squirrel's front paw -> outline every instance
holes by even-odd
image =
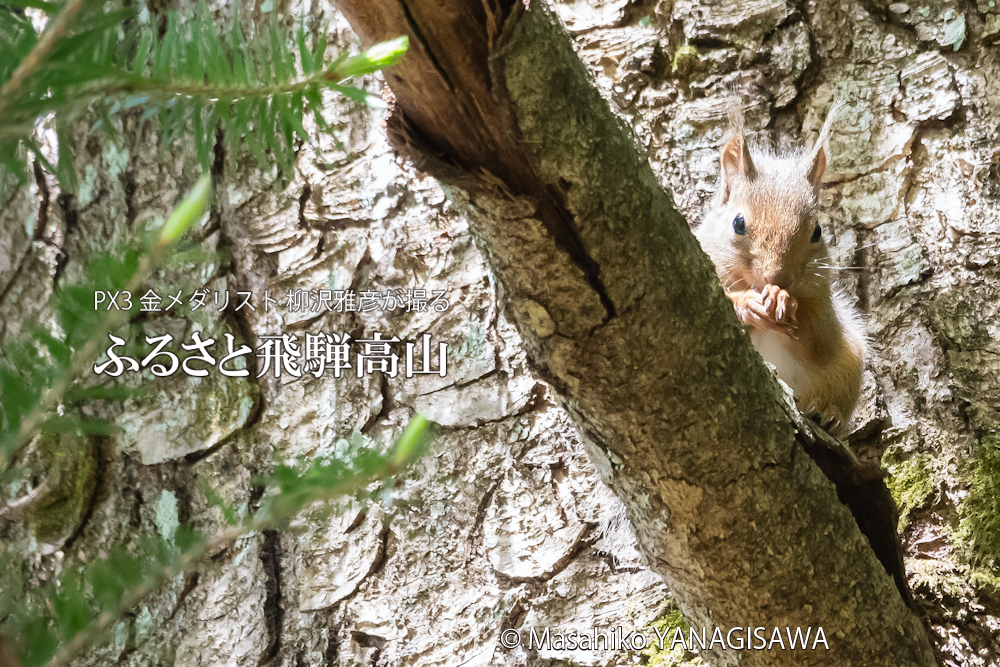
[[[774,285],[766,285],[760,293],[752,290],[729,295],[733,301],[736,312],[742,322],[759,329],[782,330],[788,332],[797,326],[796,312],[797,308],[797,302],[788,292]]]
[[[740,292],[727,294],[732,301],[738,318],[743,324],[760,328],[764,327],[764,321],[765,313],[760,295],[756,292],[751,290]]]
[[[796,327],[798,323],[796,316],[797,310],[797,301],[786,290],[779,290],[776,302],[776,319],[780,322]]]

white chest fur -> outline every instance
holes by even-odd
[[[751,340],[756,350],[760,353],[764,360],[775,367],[778,377],[790,386],[797,395],[804,389],[810,374],[805,362],[796,356],[790,347],[795,342],[787,336],[773,331],[751,331]]]

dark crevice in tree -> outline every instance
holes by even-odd
[[[643,571],[647,568],[640,566],[622,566],[618,564],[617,559],[613,553],[599,550],[595,546],[594,553],[596,558],[605,563],[609,569],[614,574],[635,574]],[[597,524],[588,524],[593,526],[595,531],[598,529]]]
[[[78,228],[78,219],[79,221],[77,202],[76,196],[71,193],[61,192],[57,198],[57,204],[60,208],[65,225],[65,232],[67,236]]]
[[[183,459],[186,464],[193,465],[211,456],[244,433],[255,428],[262,418],[264,411],[264,393],[260,388],[256,375],[256,355],[246,355],[248,372],[250,374],[243,379],[257,386],[257,391],[253,392],[254,399],[246,420],[242,427],[235,429],[211,447],[186,454]],[[247,335],[244,331],[244,325],[247,330],[251,328],[245,316],[240,316],[234,311],[230,316],[240,334],[246,339]]]
[[[226,154],[224,141],[225,135],[221,125],[217,125],[215,133],[213,148],[213,160],[210,169],[214,183],[220,183],[224,182]],[[206,236],[216,230],[221,230],[221,210],[218,202],[213,199],[209,209],[209,219],[208,230],[205,235]]]
[[[566,551],[551,567],[548,571],[534,577],[522,577],[512,576],[493,570],[493,574],[502,585],[507,588],[512,588],[523,585],[527,585],[530,592],[529,598],[533,598],[545,589],[545,583],[551,580],[572,564],[582,553],[591,548],[597,540],[597,526],[593,524],[584,524],[584,529],[573,543]]]
[[[658,0],[630,0],[622,9],[620,18],[610,27],[617,28],[625,28],[635,24],[642,19],[653,14]]]
[[[801,3],[798,3],[792,11],[780,21],[772,32],[768,33],[765,39],[784,29],[791,27],[793,25],[802,21],[804,14]]]
[[[891,426],[891,421],[886,414],[881,420],[874,420],[863,429],[850,435],[850,447],[857,455],[859,459],[866,464],[881,465],[881,460],[886,448],[886,443],[884,437],[885,430]],[[880,407],[884,410],[884,404],[879,400]]]
[[[324,651],[324,664],[330,666],[339,664],[338,638],[340,627],[336,620],[336,613],[337,607],[335,606],[329,611],[326,631],[327,637],[326,645]]]
[[[184,574],[184,586],[177,599],[170,614],[166,620],[171,621],[182,607],[186,599],[197,586],[199,581],[199,573],[196,571]]]
[[[516,599],[511,607],[504,615],[500,625],[500,632],[510,629],[517,629],[521,627],[529,611],[528,604],[536,593],[530,587],[526,587],[521,596]],[[495,651],[503,651],[504,649],[498,645]]]
[[[432,65],[440,78],[440,80],[448,84],[452,91],[454,88],[449,79],[448,74],[441,64],[433,49],[434,41],[426,38],[421,29],[419,21],[415,20],[411,8],[406,0],[399,0],[399,4],[405,16],[408,25],[415,35],[417,44],[424,49],[429,61]]]
[[[317,262],[321,259],[325,248],[326,243],[326,239],[325,235],[320,235],[317,241],[316,247],[311,259],[312,261]]]
[[[547,405],[554,405],[555,403],[549,395],[548,389],[546,385],[540,382],[533,385],[528,399],[523,406],[511,415],[515,417],[529,414]]]
[[[601,266],[587,250],[579,231],[566,205],[566,193],[571,185],[563,181],[557,185],[551,184],[546,187],[546,191],[549,196],[541,201],[542,219],[555,237],[557,245],[567,252],[574,262],[583,272],[587,282],[597,295],[606,312],[603,324],[606,324],[617,316],[617,309],[601,279]]]
[[[34,233],[34,237],[36,240],[42,237],[48,224],[48,215],[50,204],[50,194],[47,182],[40,163],[37,159],[33,164],[33,170],[35,179],[39,192],[39,206],[38,217]]]
[[[369,659],[369,664],[374,665],[380,664],[379,658],[387,643],[385,638],[370,634],[357,630],[353,630],[350,632],[352,641],[362,648],[370,648],[375,650]]]
[[[501,424],[511,419],[531,414],[549,405],[555,405],[554,401],[550,396],[546,385],[538,381],[532,388],[526,401],[517,410],[494,419],[478,419],[472,426],[455,426],[449,427],[449,431],[474,431],[491,424]],[[463,383],[463,386],[474,385],[479,380],[496,375],[507,377],[506,371],[493,371],[474,381]],[[428,396],[435,394],[441,389],[421,395]],[[447,389],[455,385],[450,385],[442,389]]]
[[[39,193],[39,207],[36,224],[30,241],[40,240],[48,223],[48,214],[50,203],[50,196],[48,186],[40,163],[36,160],[33,164],[33,170]],[[28,260],[34,253],[31,243],[29,242],[16,267],[0,294],[0,305],[4,302],[18,280]]]
[[[367,509],[362,511],[358,512],[351,524],[344,530],[345,534],[348,534],[356,530],[361,527],[364,523],[368,515]]]
[[[383,517],[381,524],[378,528],[379,532],[379,545],[378,550],[367,573],[360,579],[359,584],[372,578],[379,576],[383,571],[388,561],[393,534],[389,529],[389,517]]]
[[[264,572],[264,579],[265,598],[263,611],[265,626],[268,636],[268,641],[265,649],[262,654],[258,664],[263,665],[269,662],[277,655],[280,648],[283,624],[281,568],[282,551],[280,541],[280,533],[275,530],[263,530],[263,541],[260,548],[260,555]]]
[[[231,256],[236,258],[237,240],[230,237],[222,220],[222,207],[214,200],[209,210],[209,223],[219,229],[218,250]],[[258,342],[246,310],[233,310],[226,312],[230,323],[240,336],[252,349],[256,349]],[[215,183],[224,182],[226,161],[225,138],[224,132],[221,126],[216,128],[211,171]],[[234,280],[227,282],[227,289],[237,291],[253,291],[246,286],[246,280],[242,277],[238,261],[232,261],[230,265]],[[265,392],[257,391],[257,403],[242,430],[252,428],[260,419],[265,407]],[[247,380],[258,385],[259,390],[257,355],[251,354],[244,357],[249,374]],[[228,296],[239,298],[236,293]]]
[[[123,485],[123,495],[130,494],[129,515],[128,526],[133,532],[142,529],[142,517],[141,510],[143,503],[143,497],[136,476],[136,466],[131,464],[127,456],[122,466],[128,477],[127,481]]]
[[[312,189],[311,184],[306,180],[302,188],[302,192],[298,199],[298,221],[299,227],[304,229],[310,226],[305,216],[305,212],[306,206],[312,193]],[[319,243],[322,245],[322,236]]]
[[[250,487],[248,502],[248,507],[256,511],[260,508],[260,502],[263,497],[266,490],[265,485],[254,483]],[[254,479],[255,478],[259,477],[259,471],[251,470]]]
[[[371,221],[360,216],[356,218],[327,218],[317,223],[312,223],[309,227],[326,231],[341,231],[349,229],[368,229],[371,225]]]
[[[252,427],[260,420],[263,400],[259,391],[256,399],[244,426],[234,430],[209,448],[193,452],[186,455],[182,459],[186,464],[193,465],[213,455],[239,436],[243,432]]]
[[[702,37],[693,37],[688,39],[688,44],[700,50],[722,50],[732,48],[734,45],[728,41],[720,38]]]
[[[258,344],[254,330],[246,314],[241,310],[234,310],[229,313],[230,322],[241,337],[252,349],[256,349]],[[248,380],[257,384],[259,389],[257,357],[253,354],[245,355],[247,371],[249,371]],[[264,393],[258,392],[257,410],[250,415],[244,428],[249,428],[258,421],[265,402]],[[220,234],[220,247],[228,245],[225,235]],[[236,291],[247,291],[240,290],[237,283]]]
[[[907,606],[916,611],[905,573],[902,544],[897,529],[899,519],[898,510],[885,482],[886,473],[878,462],[865,463],[845,457],[841,451],[801,439],[804,450],[836,488],[838,500],[848,508],[882,566],[893,579],[900,594]]]
[[[379,389],[381,396],[381,403],[379,412],[372,414],[360,430],[361,433],[367,434],[381,421],[388,418],[392,408],[393,403],[391,389],[388,379],[384,373],[379,372]]]
[[[475,385],[483,381],[497,376],[503,372],[499,369],[495,368],[479,376],[461,382],[457,382],[449,384],[433,390],[421,395],[426,396],[430,396],[449,389],[460,389]]]
[[[137,188],[137,184],[133,170],[125,169],[120,178],[122,183],[126,207],[125,218],[125,223],[126,229],[131,230],[138,215],[139,211],[135,201],[135,196]]]
[[[477,508],[471,529],[465,539],[469,546],[469,553],[467,556],[466,563],[472,552],[481,543],[482,537],[482,531],[487,511],[500,484],[500,479],[495,479],[490,485],[481,498]]]

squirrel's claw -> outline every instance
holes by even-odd
[[[845,422],[837,412],[833,408],[827,407],[824,411],[812,405],[802,412],[804,415],[816,423],[830,434],[841,434]]]
[[[745,307],[770,326],[768,328],[780,330],[790,334],[789,330],[794,330],[798,324],[796,316],[797,302],[787,291],[775,285],[766,285],[759,293],[751,292],[745,300]]]
[[[794,327],[798,324],[796,317],[797,306],[797,302],[786,290],[781,290],[777,293],[776,302],[777,300],[776,318],[779,322],[788,324]]]

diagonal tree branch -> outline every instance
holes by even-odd
[[[741,651],[716,646],[703,653],[715,665],[931,665],[935,663],[923,627],[906,605],[843,501],[858,507],[885,488],[880,479],[866,474],[840,445],[802,421],[741,330],[708,261],[639,150],[631,132],[600,97],[557,20],[538,1],[489,0],[339,0],[338,5],[367,44],[403,33],[410,37],[410,55],[385,73],[396,100],[388,128],[396,147],[442,181],[467,216],[481,248],[504,287],[508,309],[523,336],[535,370],[553,385],[582,432],[587,449],[605,480],[625,504],[647,564],[664,577],[693,626],[711,630],[751,626],[824,628],[829,651]]]
[[[54,19],[50,22],[42,36],[0,89],[0,111],[5,110],[21,86],[38,68],[46,58],[56,42],[64,35],[79,12],[83,5],[85,0],[67,0]]]

